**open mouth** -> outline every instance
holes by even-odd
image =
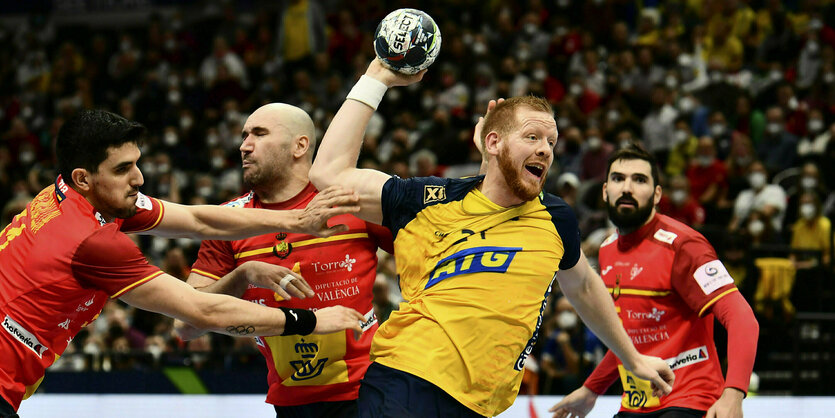
[[[541,178],[545,170],[545,167],[539,164],[525,164],[525,169],[530,173],[538,178]]]

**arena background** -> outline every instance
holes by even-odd
[[[80,108],[105,108],[145,124],[150,130],[140,163],[145,177],[144,193],[175,202],[216,204],[241,193],[239,146],[241,125],[251,111],[264,102],[280,101],[300,106],[311,114],[321,135],[348,90],[372,57],[371,36],[380,18],[397,7],[417,7],[431,14],[443,31],[442,53],[419,86],[390,90],[367,132],[360,164],[400,175],[467,175],[477,170],[478,155],[471,143],[472,127],[489,99],[530,93],[547,97],[555,106],[561,136],[546,190],[562,196],[578,213],[586,252],[594,262],[598,243],[610,232],[599,193],[606,154],[627,141],[640,141],[663,160],[665,195],[682,189],[690,199],[682,206],[667,202],[665,208],[698,228],[712,242],[757,314],[761,331],[751,399],[745,402],[746,416],[780,416],[773,400],[787,403],[793,416],[822,416],[835,394],[832,233],[829,221],[835,212],[835,30],[835,3],[827,0],[543,1],[312,1],[41,0],[0,3],[0,226],[5,226],[31,197],[55,178],[50,146],[63,120]],[[91,394],[213,394],[209,397],[182,396],[182,402],[206,407],[230,394],[254,394],[233,398],[235,404],[252,402],[263,408],[266,368],[252,341],[214,335],[186,343],[173,336],[169,319],[111,302],[96,322],[79,334],[60,361],[49,370],[38,393],[20,411],[44,407],[61,417],[67,406],[134,399]],[[522,392],[543,395],[563,395],[581,383],[603,350],[583,328],[560,330],[554,293]],[[756,212],[734,221],[738,197],[748,188],[748,168],[755,158],[767,165],[769,182],[783,191],[782,207],[773,215]],[[136,240],[149,259],[172,275],[185,279],[200,242],[142,237]],[[383,255],[375,299],[379,313],[390,311],[399,300],[392,260]],[[812,227],[798,224],[801,194],[812,193],[817,209]],[[555,339],[567,331],[581,363],[567,365]],[[716,342],[721,354],[726,346],[720,325]],[[595,413],[615,411],[600,404]]]

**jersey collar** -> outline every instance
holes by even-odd
[[[256,202],[255,207],[257,207],[275,210],[283,210],[297,208],[306,201],[309,200],[311,195],[317,192],[317,190],[313,184],[309,182],[306,187],[293,197],[285,201],[281,202],[267,204],[262,202],[254,192],[253,196]]]
[[[66,201],[71,202],[81,208],[82,212],[89,214],[102,226],[107,223],[101,213],[97,211],[89,201],[80,194],[65,183],[61,175],[59,175],[55,181],[55,196],[59,205]]]

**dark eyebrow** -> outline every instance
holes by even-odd
[[[115,171],[117,171],[123,168],[127,168],[133,165],[134,163],[131,161],[125,161],[116,165],[113,169]]]

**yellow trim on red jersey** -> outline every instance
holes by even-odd
[[[203,270],[192,268],[191,273],[196,273],[211,279],[218,281],[222,278],[221,277],[205,271]]]
[[[625,289],[621,287],[618,292],[622,295],[634,295],[638,296],[661,297],[668,296],[672,291],[656,291],[652,290],[632,289]],[[614,294],[615,288],[607,287],[607,289],[610,294]]]
[[[126,292],[141,284],[142,284],[164,273],[162,271],[158,271],[144,278],[139,280],[124,288],[118,292],[112,295],[111,298],[113,299],[117,298]]]
[[[295,247],[299,247],[322,243],[325,242],[330,242],[354,239],[361,239],[370,237],[367,233],[356,233],[350,234],[338,235],[326,238],[318,238],[288,243]],[[270,247],[247,251],[235,254],[234,259],[238,259],[263,254],[272,252],[274,247]]]
[[[699,313],[699,318],[703,315],[705,311],[721,298],[730,293],[738,290],[739,289],[735,287],[727,290],[718,295],[703,306]]]
[[[152,229],[159,225],[164,215],[164,206],[161,200],[154,198],[149,196],[150,199],[155,200],[159,204],[160,210],[157,218],[152,225],[144,229],[135,231],[131,231],[131,233],[137,233],[147,231]]]

